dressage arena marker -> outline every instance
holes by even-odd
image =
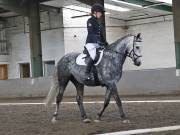
[[[138,101],[138,100],[136,101],[122,101],[122,103],[180,103],[180,100],[148,100],[142,101],[144,100]],[[14,104],[14,106],[18,105],[16,106],[23,105],[45,105],[45,103],[41,102],[43,103],[0,103],[0,106],[13,106]],[[89,101],[85,102],[82,103],[86,104],[102,104],[105,102],[103,101]],[[61,104],[77,104],[77,102],[61,102]],[[112,104],[117,103],[114,101],[109,102]],[[53,104],[55,104],[54,102]]]
[[[172,126],[164,127],[154,128],[140,129],[133,130],[123,131],[111,133],[99,134],[96,135],[133,135],[138,134],[149,133],[153,133],[157,132],[155,133],[160,132],[171,131],[180,130],[180,125],[176,125],[178,126]]]

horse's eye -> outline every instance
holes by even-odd
[[[137,46],[136,45],[136,49],[139,49],[141,47]]]

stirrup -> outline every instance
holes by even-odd
[[[85,79],[87,81],[91,80],[92,78],[91,74],[90,73],[86,73],[85,76],[84,80]]]

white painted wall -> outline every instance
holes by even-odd
[[[42,37],[42,47],[43,57],[43,61],[55,60],[56,64],[58,62],[60,58],[64,55],[64,40],[63,29],[56,29],[52,30],[42,31],[41,35]]]
[[[9,58],[9,56],[7,55],[0,55],[0,64],[8,64]]]
[[[180,86],[179,84],[180,78],[176,77],[175,74],[175,68],[170,68],[168,69],[163,69],[132,71],[125,71],[120,82],[117,85],[118,91],[120,96],[131,96],[133,95],[137,96],[142,96],[149,95],[147,96],[162,95],[176,95],[180,94]],[[54,79],[50,77],[40,77],[38,78],[14,79],[10,79],[5,81],[0,80],[0,98],[15,98],[20,97],[18,98],[29,97],[46,97],[52,85],[52,81]],[[104,96],[105,92],[105,88],[103,87],[85,87],[84,95],[87,96]],[[69,83],[65,91],[64,96],[76,96],[77,91],[76,93],[75,86],[71,83]]]
[[[18,78],[20,77],[19,64],[20,63],[30,63],[30,53],[29,40],[28,42],[29,35],[27,34],[21,33],[17,32],[19,33],[8,33],[8,38],[6,38],[10,41],[11,45],[11,50],[12,50],[9,56],[8,75],[9,73],[9,78]]]
[[[8,24],[10,27],[13,26],[18,26],[6,29],[7,40],[8,40],[11,45],[11,52],[9,56],[8,67],[9,79],[15,78],[19,78],[20,74],[19,69],[19,63],[31,63],[30,58],[30,46],[28,28],[28,21],[26,17],[25,22],[25,32],[24,34],[24,29],[23,18],[21,17],[17,17],[13,18],[10,18]],[[56,64],[57,63],[59,59],[63,56],[65,52],[64,47],[64,37],[62,21],[62,17],[61,13],[58,14],[54,13],[50,13],[50,24],[49,21],[49,17],[47,12],[43,12],[42,14],[41,12],[41,27],[42,31],[41,35],[42,43],[42,53],[43,61],[55,60]]]
[[[143,44],[142,53],[143,57],[142,59],[143,63],[142,66],[138,67],[134,66],[131,60],[128,58],[124,66],[124,70],[136,70],[147,69],[166,68],[175,67],[175,57],[174,36],[172,16],[168,16],[164,18],[162,17],[150,19],[133,21],[125,23],[119,20],[108,18],[110,17],[106,16],[106,24],[107,40],[110,44],[111,43],[115,41],[121,37],[128,34],[133,34],[142,33],[143,39]],[[64,27],[65,49],[65,53],[71,52],[74,51],[81,52],[85,43],[86,38],[87,34],[86,22],[89,17],[86,17],[73,19],[70,17],[77,15],[81,15],[83,14],[76,11],[74,11],[67,9],[63,9],[64,15]],[[123,29],[123,27],[121,27],[126,25],[130,26],[129,27],[129,29]],[[75,34],[78,37],[74,37]]]
[[[133,21],[128,23],[129,26],[130,24],[128,31],[127,29],[127,33],[135,34],[140,33],[142,33],[143,41],[142,46],[143,64],[137,69],[147,69],[166,68],[175,67],[176,63],[175,62],[175,53],[174,36],[174,32],[173,25],[172,16],[169,16],[165,18],[161,17],[152,19]],[[125,68],[125,69],[129,70],[130,69],[135,69],[132,65],[127,62],[126,61]]]
[[[129,33],[136,34],[141,32],[143,36],[143,47],[142,51],[143,57],[143,63],[141,67],[137,67],[132,64],[131,60],[127,60],[124,66],[124,70],[134,70],[149,69],[166,68],[175,67],[175,54],[172,16],[166,17],[164,22],[164,18],[158,18],[143,20],[133,21],[126,23],[119,20],[111,19],[107,16],[106,20],[107,42],[111,43]],[[51,13],[49,14],[46,12],[41,13],[42,40],[43,61],[52,60],[58,61],[64,54],[74,51],[78,52],[82,52],[85,42],[87,34],[86,22],[89,17],[87,17],[72,19],[71,17],[76,15],[80,15],[85,14],[67,9],[63,9],[63,17],[61,13]],[[19,63],[30,62],[29,38],[28,33],[24,33],[23,24],[23,17],[17,17],[15,18],[10,18],[7,26],[18,26],[12,28],[6,29],[6,34],[9,41],[12,47],[8,62],[9,64],[9,78],[19,78]],[[25,31],[28,32],[28,22],[26,17],[25,20]],[[124,29],[123,25],[128,25],[130,29]]]

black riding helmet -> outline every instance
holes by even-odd
[[[98,12],[105,12],[105,11],[104,7],[100,4],[97,3],[93,5],[91,9],[91,13]]]

